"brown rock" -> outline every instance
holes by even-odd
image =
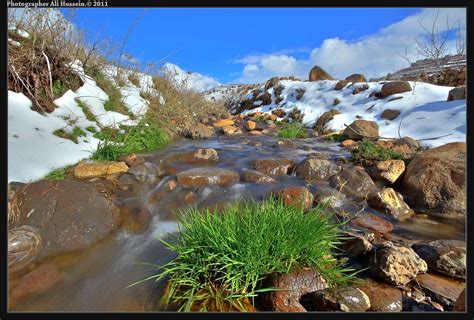
[[[355,83],[362,82],[366,82],[366,79],[364,75],[360,74],[353,74],[345,78],[346,81]]]
[[[357,288],[345,286],[347,287],[332,288],[315,292],[311,296],[311,303],[315,311],[333,311],[356,312],[363,312],[369,309],[371,305],[369,298],[363,291]]]
[[[321,180],[327,179],[331,176],[341,172],[342,168],[339,166],[328,160],[315,158],[310,156],[302,161],[296,168],[296,175],[301,178],[305,179],[306,181]]]
[[[245,124],[245,129],[249,131],[255,130],[256,128],[256,123],[254,121],[248,120]]]
[[[333,106],[335,106],[341,103],[341,101],[337,98],[335,98],[333,102]]]
[[[316,189],[313,195],[316,204],[325,204],[333,208],[339,207],[345,199],[345,195],[339,191],[331,187],[327,181],[316,181],[311,184],[316,188]]]
[[[313,196],[309,190],[305,187],[288,187],[283,189],[282,189],[276,193],[276,196],[283,201],[284,204],[288,206],[294,206],[305,210],[309,210],[312,206],[313,202]]]
[[[367,213],[357,217],[350,222],[351,225],[356,228],[361,228],[368,231],[373,232],[379,235],[384,235],[389,233],[393,230],[393,226],[391,223],[372,214]]]
[[[350,124],[343,132],[344,135],[348,136],[348,138],[356,141],[361,140],[365,138],[375,140],[379,137],[379,127],[377,123],[373,121],[361,120],[356,120]]]
[[[199,167],[191,169],[179,173],[176,175],[178,184],[187,187],[192,187],[210,185],[217,185],[222,187],[226,187],[231,185],[239,181],[239,175],[233,171],[215,167]]]
[[[334,80],[334,78],[320,67],[319,66],[315,66],[310,70],[309,77],[309,81],[329,80]]]
[[[236,127],[232,125],[226,125],[221,127],[222,132],[226,135],[231,135],[239,133],[240,130]]]
[[[326,127],[328,122],[329,122],[333,119],[335,115],[338,115],[342,113],[336,109],[332,109],[329,111],[327,111],[322,114],[317,120],[313,128],[318,132],[323,134],[328,132],[326,131],[328,131]]]
[[[277,117],[282,118],[286,116],[286,110],[282,109],[274,109],[276,110],[272,110],[272,114],[276,115]]]
[[[263,310],[267,310],[281,312],[306,312],[306,310],[301,304],[299,299],[306,294],[326,289],[328,287],[325,281],[317,271],[307,268],[305,269],[288,273],[278,274],[269,277],[265,282],[265,287],[272,287],[280,290],[267,292],[261,295],[262,304]]]
[[[190,164],[205,162],[214,162],[219,161],[219,159],[218,154],[216,150],[212,148],[199,148],[194,151],[188,152],[189,153],[180,154],[171,158],[176,161]]]
[[[258,183],[272,183],[276,182],[276,180],[269,176],[261,172],[254,170],[248,170],[248,169],[242,172],[241,178],[243,182]]]
[[[189,128],[188,128],[186,133],[185,134],[186,137],[194,140],[203,139],[211,139],[214,134],[214,130],[205,125],[201,123],[199,123]]]
[[[136,153],[132,153],[132,154],[125,156],[122,157],[118,160],[125,162],[125,164],[129,167],[135,166],[141,164],[145,162],[144,158],[135,154]]]
[[[382,112],[381,117],[383,119],[393,120],[399,116],[401,112],[398,110],[388,109],[386,109]]]
[[[335,89],[336,90],[341,90],[347,85],[349,81],[345,80],[340,80],[337,84],[336,82]]]
[[[356,284],[356,287],[363,291],[369,298],[371,303],[369,310],[373,311],[390,312],[398,312],[402,311],[402,291],[396,288],[390,286],[383,283],[378,282],[371,279],[363,279],[365,280],[363,284]]]
[[[411,91],[412,89],[409,83],[405,81],[393,81],[391,82],[387,82],[382,86],[381,91],[382,96],[385,97],[398,93],[401,93]]]
[[[386,181],[391,184],[395,183],[401,176],[405,170],[405,164],[403,160],[387,160],[383,161],[378,161],[375,165],[376,172],[375,177]]]
[[[255,170],[271,175],[279,176],[288,174],[294,166],[294,162],[290,160],[286,159],[257,159],[252,162],[252,166]]]
[[[87,162],[85,161],[78,164],[74,169],[74,176],[77,178],[82,179],[95,177],[99,177],[116,173],[127,172],[129,168],[124,162],[115,162],[111,161],[101,162]]]
[[[370,206],[375,209],[384,211],[392,216],[396,219],[402,221],[408,219],[414,215],[414,211],[410,209],[403,199],[400,193],[397,192],[391,188],[383,188],[380,192],[374,193],[370,195],[367,201]]]
[[[456,280],[437,274],[428,273],[426,274],[421,274],[416,277],[416,280],[426,294],[433,300],[439,303],[445,307],[452,308],[463,290],[465,290],[466,286],[465,282],[460,281]]]
[[[467,94],[466,87],[467,86],[459,86],[461,87],[457,87],[450,90],[448,96],[447,101],[460,100],[466,99]]]
[[[355,88],[354,89],[352,93],[353,94],[357,94],[366,90],[370,88],[369,87],[367,84],[362,84],[364,85],[360,85]]]
[[[352,168],[344,168],[340,174],[331,176],[329,179],[330,185],[334,188],[340,191],[348,196],[358,199],[365,199],[369,194],[373,192],[375,188],[375,184],[365,170],[361,167],[354,167]]]
[[[213,126],[215,127],[232,126],[234,125],[234,121],[231,119],[221,119],[214,122]]]
[[[351,147],[355,145],[356,143],[355,141],[350,139],[347,139],[343,141],[340,144],[341,147]]]
[[[253,130],[248,132],[249,135],[258,136],[265,134],[261,131],[255,130]]]
[[[454,311],[466,311],[466,297],[467,293],[466,292],[466,287],[460,294],[454,305],[453,310]]]
[[[372,251],[373,247],[372,243],[368,239],[362,235],[355,233],[345,232],[343,237],[348,237],[348,239],[344,239],[340,247],[346,254],[353,256],[357,256],[366,254],[371,251]]]
[[[466,166],[465,162],[466,152],[466,143],[454,142],[420,153],[415,156],[407,167],[402,186],[402,191],[407,198],[407,202],[415,207],[448,214],[452,213],[465,214],[466,210],[465,199],[466,195],[465,190],[465,174]]]

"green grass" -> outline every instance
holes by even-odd
[[[254,298],[260,293],[276,289],[263,286],[263,280],[275,273],[286,273],[305,267],[310,267],[319,271],[330,286],[342,285],[353,279],[354,269],[345,268],[335,252],[337,246],[342,238],[338,230],[339,224],[332,224],[322,207],[317,207],[305,214],[303,209],[285,206],[281,202],[272,198],[263,202],[236,203],[226,208],[221,213],[213,213],[207,210],[201,212],[196,209],[188,209],[179,213],[179,238],[169,242],[162,241],[172,250],[178,253],[178,258],[162,266],[157,266],[158,273],[133,285],[152,279],[159,281],[169,277],[169,291],[162,299],[167,306],[171,301],[181,311],[189,311],[198,305],[200,311],[205,311],[208,306],[216,305],[218,309],[227,309],[229,305],[238,310],[246,310],[242,300],[249,299],[254,303]]]
[[[51,180],[64,180],[72,175],[71,172],[71,168],[72,170],[73,166],[68,166],[63,168],[57,169],[52,171],[44,177],[44,179]]]
[[[261,123],[264,122],[264,117],[262,116],[256,116],[255,118],[254,116],[252,120],[257,123]]]
[[[96,128],[92,126],[88,126],[87,128],[86,126],[86,130],[92,133],[96,133],[97,132]]]
[[[356,163],[362,163],[367,161],[371,162],[372,161],[380,161],[394,159],[403,159],[403,155],[400,153],[377,145],[371,140],[364,139],[358,143],[357,148],[352,150],[351,153],[352,157],[352,161]]]
[[[61,138],[68,139],[72,141],[77,144],[78,144],[78,138],[82,136],[86,136],[86,134],[82,129],[78,127],[74,127],[73,131],[71,133],[67,132],[63,129],[59,129],[54,131],[53,134]]]
[[[307,138],[308,136],[307,130],[302,123],[294,122],[292,123],[284,123],[286,124],[279,126],[281,127],[278,132],[277,136],[281,138],[287,138],[291,139],[300,138]]]
[[[167,134],[159,128],[149,123],[145,120],[141,120],[136,126],[124,127],[125,133],[120,133],[116,130],[103,128],[101,132],[97,132],[93,137],[103,140],[92,154],[92,159],[102,161],[109,160],[113,161],[117,160],[120,156],[128,154],[156,150],[168,144],[170,140]]]
[[[93,76],[97,84],[103,91],[107,93],[109,100],[104,102],[104,109],[107,111],[114,111],[126,115],[130,115],[128,110],[122,101],[122,97],[119,89],[115,86],[113,82],[107,78],[104,74],[99,71],[95,71]]]
[[[87,120],[91,121],[96,122],[97,120],[95,116],[90,110],[89,106],[84,102],[77,98],[75,100],[78,105],[82,110]]]
[[[349,137],[347,135],[343,134],[335,134],[327,137],[328,142],[329,141],[338,142],[342,142],[349,139]]]

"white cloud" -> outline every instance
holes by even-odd
[[[407,45],[412,61],[422,58],[415,55],[415,38],[424,33],[420,23],[430,29],[437,14],[438,8],[422,9],[419,13],[407,17],[400,21],[381,29],[376,33],[352,41],[335,37],[324,40],[320,47],[314,48],[306,59],[298,59],[290,55],[291,50],[262,54],[253,54],[233,61],[244,65],[242,74],[234,81],[240,83],[250,83],[263,82],[273,76],[297,76],[305,80],[312,66],[319,65],[338,78],[343,78],[352,73],[363,73],[369,78],[384,75],[406,66],[406,61],[399,56]],[[443,8],[438,10],[437,27],[440,33],[448,29],[446,21],[448,17],[451,26],[460,21],[461,32],[465,35],[466,23],[466,8]],[[450,53],[454,52],[456,47],[455,40],[447,41],[447,47]]]

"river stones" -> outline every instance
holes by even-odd
[[[317,271],[309,268],[299,270],[290,272],[291,273],[273,274],[264,281],[264,286],[279,289],[279,290],[267,292],[259,295],[259,304],[262,310],[266,310],[281,312],[305,312],[306,310],[300,302],[301,298],[306,294],[326,289],[328,287],[325,281]]]
[[[360,200],[365,199],[368,195],[370,193],[375,190],[375,184],[365,170],[361,167],[356,166],[351,168],[344,168],[340,174],[334,175],[329,178],[330,185],[334,188],[340,191],[346,195]]]
[[[214,131],[205,125],[201,123],[199,123],[194,126],[190,128],[188,128],[186,133],[185,134],[186,137],[194,140],[203,139],[209,139],[213,137],[214,133]]]
[[[367,201],[370,207],[388,213],[396,219],[402,221],[408,219],[414,215],[414,211],[407,205],[403,199],[402,195],[391,188],[383,188],[382,190],[372,194],[368,197]]]
[[[366,254],[373,250],[373,246],[371,242],[370,242],[368,238],[363,235],[356,233],[349,232],[346,232],[342,235],[348,239],[343,239],[340,248],[347,254],[353,256],[358,256]]]
[[[19,227],[8,230],[8,268],[10,273],[21,269],[26,266],[35,259],[41,248],[42,242],[39,229],[24,225]]]
[[[199,148],[190,152],[179,154],[174,156],[169,159],[170,161],[183,162],[181,163],[191,164],[207,162],[215,162],[219,161],[218,151],[213,148]]]
[[[94,184],[71,180],[63,180],[57,181],[43,180],[28,185],[22,192],[18,194],[21,198],[19,209],[22,214],[17,225],[27,225],[38,229],[43,245],[37,257],[39,259],[52,255],[86,248],[104,237],[117,227],[119,223],[119,210],[112,202],[108,200],[99,192]]]
[[[147,162],[131,167],[128,171],[128,173],[133,174],[140,182],[147,183],[151,183],[153,184],[158,182],[159,180],[159,176],[163,175],[164,174],[163,169],[149,162]]]
[[[337,165],[332,162],[328,160],[311,157],[307,157],[297,166],[296,171],[296,175],[308,181],[319,180],[323,180],[329,178],[329,177],[338,173],[342,170],[342,167]]]
[[[178,184],[187,187],[193,187],[209,185],[217,185],[222,187],[226,187],[231,185],[239,181],[240,176],[236,172],[229,170],[216,167],[198,167],[196,168],[190,169],[179,173],[176,175]]]
[[[421,274],[416,277],[416,282],[429,297],[433,300],[448,308],[452,308],[454,304],[466,286],[465,282],[459,281],[437,274],[428,273],[426,274]]]
[[[289,174],[294,166],[294,161],[287,159],[279,159],[275,158],[271,159],[259,159],[252,161],[252,168],[263,173],[271,175],[278,176]]]
[[[465,242],[457,240],[437,240],[432,242],[414,244],[412,247],[419,256],[428,263],[429,268],[452,277],[466,278],[466,246]]]
[[[371,260],[371,269],[373,274],[394,285],[405,285],[416,277],[420,273],[425,273],[428,269],[426,262],[419,257],[413,249],[387,241],[375,250],[375,253]]]
[[[402,311],[402,291],[398,289],[383,283],[378,282],[368,278],[361,284],[354,285],[361,290],[369,297],[370,303],[369,311],[394,312],[398,312]]]
[[[265,183],[274,183],[277,181],[276,180],[268,175],[258,171],[254,170],[247,169],[242,172],[241,176],[241,180],[244,182],[256,183],[260,184]]]
[[[382,236],[389,233],[393,230],[393,226],[390,222],[375,215],[370,213],[363,213],[350,221],[350,225],[358,229],[361,229],[366,231],[373,232],[379,236]]]
[[[215,121],[213,124],[214,127],[221,127],[228,126],[232,126],[234,125],[234,121],[231,119],[222,119]]]
[[[344,203],[346,198],[344,194],[337,190],[331,187],[327,181],[316,181],[311,185],[315,187],[315,191],[313,192],[313,196],[316,204],[324,204],[330,206],[328,207],[337,208],[341,207]]]
[[[311,304],[315,311],[333,311],[356,312],[363,312],[369,309],[371,305],[369,297],[360,289],[353,287],[341,287],[334,289],[328,289],[316,292],[311,295]]]
[[[289,187],[279,190],[275,194],[285,205],[290,206],[294,206],[298,208],[301,208],[305,210],[309,210],[312,206],[313,202],[313,197],[310,191],[305,187],[296,186],[294,187]]]
[[[393,184],[401,177],[405,170],[405,162],[402,160],[387,160],[383,161],[378,161],[373,168],[373,178],[384,181],[390,184]]]
[[[88,178],[99,177],[112,174],[117,173],[127,172],[129,168],[128,167],[125,162],[113,162],[115,161],[97,162],[83,161],[74,167],[73,171],[76,178],[83,179]]]

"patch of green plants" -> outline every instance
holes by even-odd
[[[334,134],[327,137],[328,142],[329,141],[336,142],[342,142],[349,139],[349,137],[347,135],[343,134]]]
[[[91,121],[96,122],[97,120],[95,116],[90,110],[89,106],[84,102],[77,98],[75,100],[78,105],[82,110],[87,120]]]
[[[281,127],[278,132],[277,135],[278,137],[283,138],[295,139],[296,138],[307,138],[308,136],[307,130],[305,126],[302,124],[298,122],[294,122],[290,123],[286,123],[280,126]]]
[[[44,179],[51,180],[64,180],[72,176],[71,169],[74,167],[72,166],[68,166],[66,167],[54,170],[47,174],[44,178]]]
[[[257,123],[261,123],[264,122],[264,117],[262,116],[257,116],[253,118],[253,121]]]
[[[109,100],[104,102],[104,109],[107,111],[112,111],[124,114],[124,115],[128,115],[128,110],[122,101],[122,97],[119,89],[115,86],[113,82],[106,77],[103,73],[99,71],[94,71],[94,78],[97,84],[103,91],[107,93]]]
[[[170,142],[168,135],[161,129],[151,124],[145,120],[141,120],[136,126],[123,127],[125,133],[121,133],[117,130],[104,128],[101,132],[98,132],[93,136],[103,141],[98,144],[97,149],[93,152],[92,159],[97,160],[117,160],[120,156],[128,154],[155,150],[165,146]]]
[[[403,155],[401,153],[379,146],[372,141],[367,139],[363,139],[365,140],[360,141],[356,149],[351,150],[352,161],[356,163],[360,163],[377,161],[381,161],[395,159],[403,159]]]
[[[77,144],[78,144],[78,138],[82,136],[86,136],[86,134],[82,129],[78,127],[74,127],[73,131],[71,133],[67,132],[63,129],[59,129],[54,131],[53,134],[61,138],[68,139],[72,141]]]
[[[96,133],[97,132],[96,128],[92,126],[88,126],[87,128],[86,126],[86,130],[92,133]]]
[[[345,284],[354,278],[354,270],[344,266],[344,262],[335,250],[342,238],[339,230],[340,224],[331,223],[324,207],[319,206],[306,213],[302,208],[287,206],[274,198],[261,202],[237,202],[225,208],[221,212],[203,211],[193,208],[180,211],[178,215],[179,222],[178,235],[168,241],[160,240],[178,254],[177,258],[162,266],[157,266],[157,273],[130,286],[152,279],[158,281],[169,278],[167,294],[164,295],[162,302],[166,305],[171,303],[181,311],[199,310],[206,311],[210,305],[222,309],[246,310],[245,300],[255,304],[254,298],[259,294],[277,289],[266,286],[264,280],[276,273],[287,273],[307,267],[316,269],[331,287]]]
[[[82,84],[82,80],[77,75],[70,73],[72,74],[63,74],[61,79],[57,79],[53,81],[52,90],[53,88],[53,97],[58,98],[65,94],[69,89],[75,90],[81,86]]]
[[[69,88],[64,84],[63,84],[61,80],[58,79],[53,82],[53,93],[54,97],[61,97],[64,93],[68,91]]]

